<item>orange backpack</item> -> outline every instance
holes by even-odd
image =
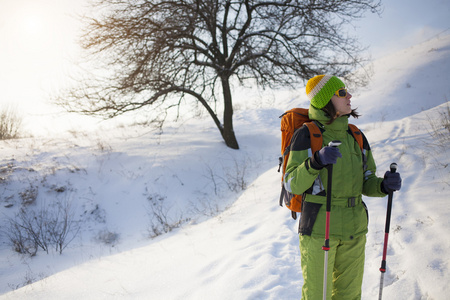
[[[297,212],[301,213],[303,195],[297,195],[289,193],[284,187],[284,179],[285,171],[290,152],[291,140],[295,131],[303,126],[307,126],[310,133],[311,151],[312,154],[321,149],[323,141],[322,132],[315,122],[308,118],[308,109],[304,108],[294,108],[287,111],[282,115],[280,116],[281,120],[281,156],[279,159],[279,167],[278,172],[282,171],[282,183],[281,181],[282,188],[279,203],[281,207],[284,201],[286,207],[290,209],[293,217],[295,220],[297,217]],[[361,132],[354,124],[349,124],[349,131],[357,142],[361,150],[364,155],[363,147],[363,137]],[[363,155],[364,159],[365,161],[365,156]]]

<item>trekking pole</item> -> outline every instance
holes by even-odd
[[[327,191],[326,214],[325,240],[325,244],[321,249],[325,251],[324,264],[324,270],[323,291],[323,300],[326,300],[327,293],[328,259],[328,252],[330,248],[329,239],[330,220],[331,202],[332,177],[333,164],[330,164],[326,166],[328,173]],[[342,142],[335,140],[329,143],[328,146],[333,147],[338,147]]]
[[[389,232],[391,215],[393,196],[393,190],[389,190],[388,197],[387,211],[386,215],[385,232],[384,242],[383,253],[382,261],[380,270],[381,274],[380,283],[379,296],[379,300],[383,299],[382,298],[383,287],[384,279],[384,274],[386,271],[386,260],[387,248]],[[397,169],[397,164],[393,162],[390,166],[390,171],[391,173],[395,173]]]

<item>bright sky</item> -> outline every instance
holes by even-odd
[[[446,35],[450,34],[450,1],[446,0],[382,0],[383,10],[382,15],[373,14],[369,14],[363,19],[355,25],[357,30],[355,32],[359,37],[363,45],[370,46],[369,50],[374,58],[378,58],[393,51],[402,49],[425,41],[436,36],[439,33]]]
[[[56,128],[70,129],[73,125],[68,118],[56,113],[59,109],[50,105],[48,100],[50,94],[55,92],[66,82],[73,62],[79,56],[79,48],[76,42],[80,26],[75,15],[82,10],[81,1],[67,0],[0,0],[0,109],[6,105],[12,105],[24,119],[24,129],[30,133],[45,133]]]
[[[73,63],[80,53],[77,41],[80,25],[75,16],[82,11],[85,0],[0,0],[0,109],[4,105],[12,103],[23,117],[25,130],[35,134],[51,132],[56,128],[63,129],[77,128],[76,115],[70,118],[55,113],[56,109],[48,104],[48,95],[55,92],[66,83]],[[450,34],[450,0],[385,0],[382,17],[373,14],[355,24],[356,29],[354,34],[360,36],[362,44],[370,46],[369,51],[374,58],[428,40],[439,33]],[[86,117],[82,122],[86,125]]]

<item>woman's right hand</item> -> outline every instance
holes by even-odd
[[[337,159],[342,157],[342,155],[340,152],[339,148],[335,147],[325,146],[327,147],[324,147],[315,154],[317,155],[316,160],[317,162],[324,167],[327,165],[331,164],[335,164],[337,161]]]

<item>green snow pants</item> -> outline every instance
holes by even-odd
[[[361,299],[361,289],[364,269],[365,251],[366,235],[361,236],[347,241],[330,238],[330,249],[328,252],[328,266],[327,295],[327,299],[339,300],[338,299],[346,300]],[[305,235],[300,235],[300,243],[301,261],[304,283],[302,289],[302,300],[315,300],[323,298],[323,289],[324,261],[325,251],[321,249],[324,243],[324,238],[313,237]]]

